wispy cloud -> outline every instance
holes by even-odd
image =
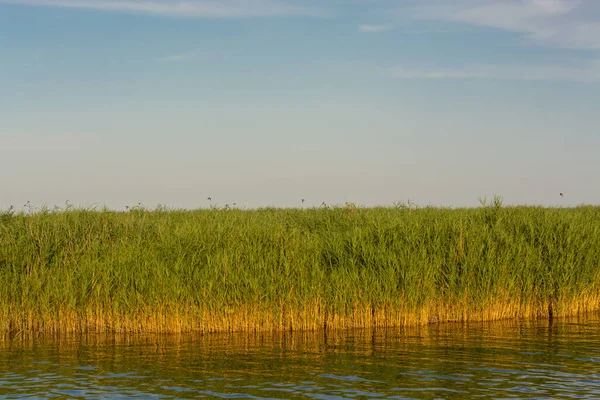
[[[187,52],[178,54],[169,55],[157,58],[158,61],[171,62],[177,62],[184,61],[192,59],[196,57],[198,53],[193,51],[189,51],[191,52]]]
[[[505,80],[538,81],[566,81],[590,83],[600,82],[600,61],[595,61],[579,67],[540,65],[506,65],[486,64],[474,65],[457,68],[411,68],[397,67],[387,68],[383,70],[386,75],[404,79],[482,79]]]
[[[185,1],[167,0],[0,0],[0,4],[14,4],[19,5],[84,9],[117,12],[139,13],[178,17],[213,18],[269,17],[280,16],[311,16],[320,15],[321,11],[317,8],[300,5],[291,1],[279,0],[189,0]]]
[[[373,25],[363,24],[358,27],[359,32],[368,33],[377,33],[389,31],[393,29],[393,25]]]
[[[558,47],[588,49],[600,49],[600,1],[596,0],[459,0],[451,2],[442,2],[438,0],[423,0],[413,10],[416,19],[436,19],[500,29],[523,34],[526,39],[534,43]]]

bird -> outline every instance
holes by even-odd
[[[563,193],[559,193],[561,197],[564,197]]]
[[[305,201],[305,199],[301,199],[301,202],[304,203]]]
[[[208,197],[207,199],[208,201],[212,201],[211,197]]]

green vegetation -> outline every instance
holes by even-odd
[[[256,210],[220,209],[189,211],[133,209],[127,212],[76,210],[0,214],[0,331],[63,332],[100,331],[108,332],[259,331],[411,325],[432,322],[563,316],[600,309],[600,207],[587,206],[575,208],[503,207],[498,201],[471,209],[414,208],[407,205],[387,208],[342,207],[306,209],[264,209]]]

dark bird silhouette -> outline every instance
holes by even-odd
[[[560,192],[560,196],[563,197],[564,197],[562,192],[561,194]]]

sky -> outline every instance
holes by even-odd
[[[478,205],[478,198],[500,195],[506,204],[570,206],[600,202],[600,0],[16,0],[0,0],[0,209],[49,206],[105,206],[117,210],[140,203],[146,207],[200,208],[208,205],[246,207],[307,207],[325,204],[391,205],[395,202],[457,207]]]

